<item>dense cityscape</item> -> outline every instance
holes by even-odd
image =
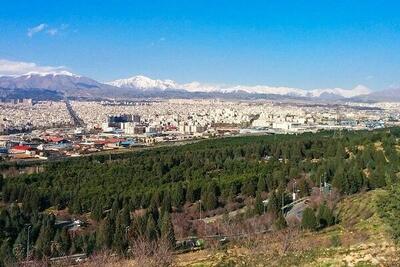
[[[42,101],[36,102],[29,99],[1,102],[0,116],[1,144],[1,156],[10,160],[70,156],[76,156],[101,151],[147,145],[153,145],[157,143],[226,136],[260,134],[297,134],[307,132],[316,132],[324,130],[370,130],[400,125],[400,103],[385,103],[363,104],[358,103],[330,104],[260,101],[191,100],[176,99],[153,101],[100,101],[96,102],[80,101],[70,101],[71,108],[69,112],[65,101]],[[80,121],[74,121],[75,115]]]

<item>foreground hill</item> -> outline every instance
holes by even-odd
[[[338,203],[337,216],[339,223],[320,232],[303,232],[292,229],[292,232],[287,229],[277,233],[273,233],[237,241],[222,249],[206,250],[187,254],[179,255],[176,262],[176,266],[400,266],[399,248],[391,237],[391,227],[380,216],[379,202],[388,192],[384,190],[378,189],[369,192],[357,194],[353,196],[346,197]]]
[[[400,260],[399,247],[393,239],[391,226],[383,218],[380,203],[390,192],[386,190],[379,189],[343,198],[338,204],[336,213],[339,223],[320,232],[313,232],[291,229],[233,240],[229,244],[192,252],[176,255],[172,266],[190,266],[194,267],[221,266],[337,266],[400,266]],[[90,267],[100,263],[106,266],[114,267],[121,266],[138,266],[137,261],[116,259],[99,256],[82,265]]]

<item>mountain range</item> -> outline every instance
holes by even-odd
[[[56,73],[28,73],[23,75],[7,76],[0,76],[0,98],[19,98],[28,97],[36,99],[55,99],[65,97],[96,98],[100,99],[105,98],[120,99],[148,97],[153,98],[225,98],[248,99],[262,98],[271,99],[298,98],[316,100],[344,100],[367,101],[400,101],[400,89],[393,89],[373,92],[363,85],[359,85],[352,89],[333,88],[308,90],[288,87],[275,87],[260,85],[249,86],[245,85],[210,84],[197,82],[185,83],[180,84],[172,80],[165,80],[153,79],[140,75],[125,79],[121,79],[104,83],[95,80],[90,78],[64,71]]]
[[[371,92],[367,87],[360,85],[356,86],[354,89],[348,90],[339,88],[325,89],[305,90],[296,88],[284,87],[274,87],[259,85],[251,86],[216,84],[203,84],[198,82],[194,82],[183,84],[179,84],[171,80],[154,80],[144,76],[135,76],[130,78],[117,80],[106,83],[121,88],[126,88],[146,90],[183,90],[189,92],[206,92],[231,93],[237,93],[239,92],[251,94],[269,94],[299,97],[310,97],[314,98],[323,96],[332,95],[342,98],[349,98],[361,95],[365,95]]]

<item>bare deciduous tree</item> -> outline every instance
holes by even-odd
[[[171,266],[174,260],[172,248],[170,248],[169,241],[162,239],[154,240],[150,240],[145,237],[141,236],[131,241],[131,249],[136,265],[139,266],[160,267]]]

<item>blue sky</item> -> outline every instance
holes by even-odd
[[[349,88],[362,84],[374,89],[383,89],[400,85],[400,1],[312,1],[233,1],[171,1],[69,1],[2,1],[0,12],[0,59],[25,62],[33,62],[41,66],[65,66],[73,72],[104,81],[141,74],[154,78],[171,79],[181,82],[199,81],[203,82],[254,85],[287,86],[307,89],[336,87]]]

